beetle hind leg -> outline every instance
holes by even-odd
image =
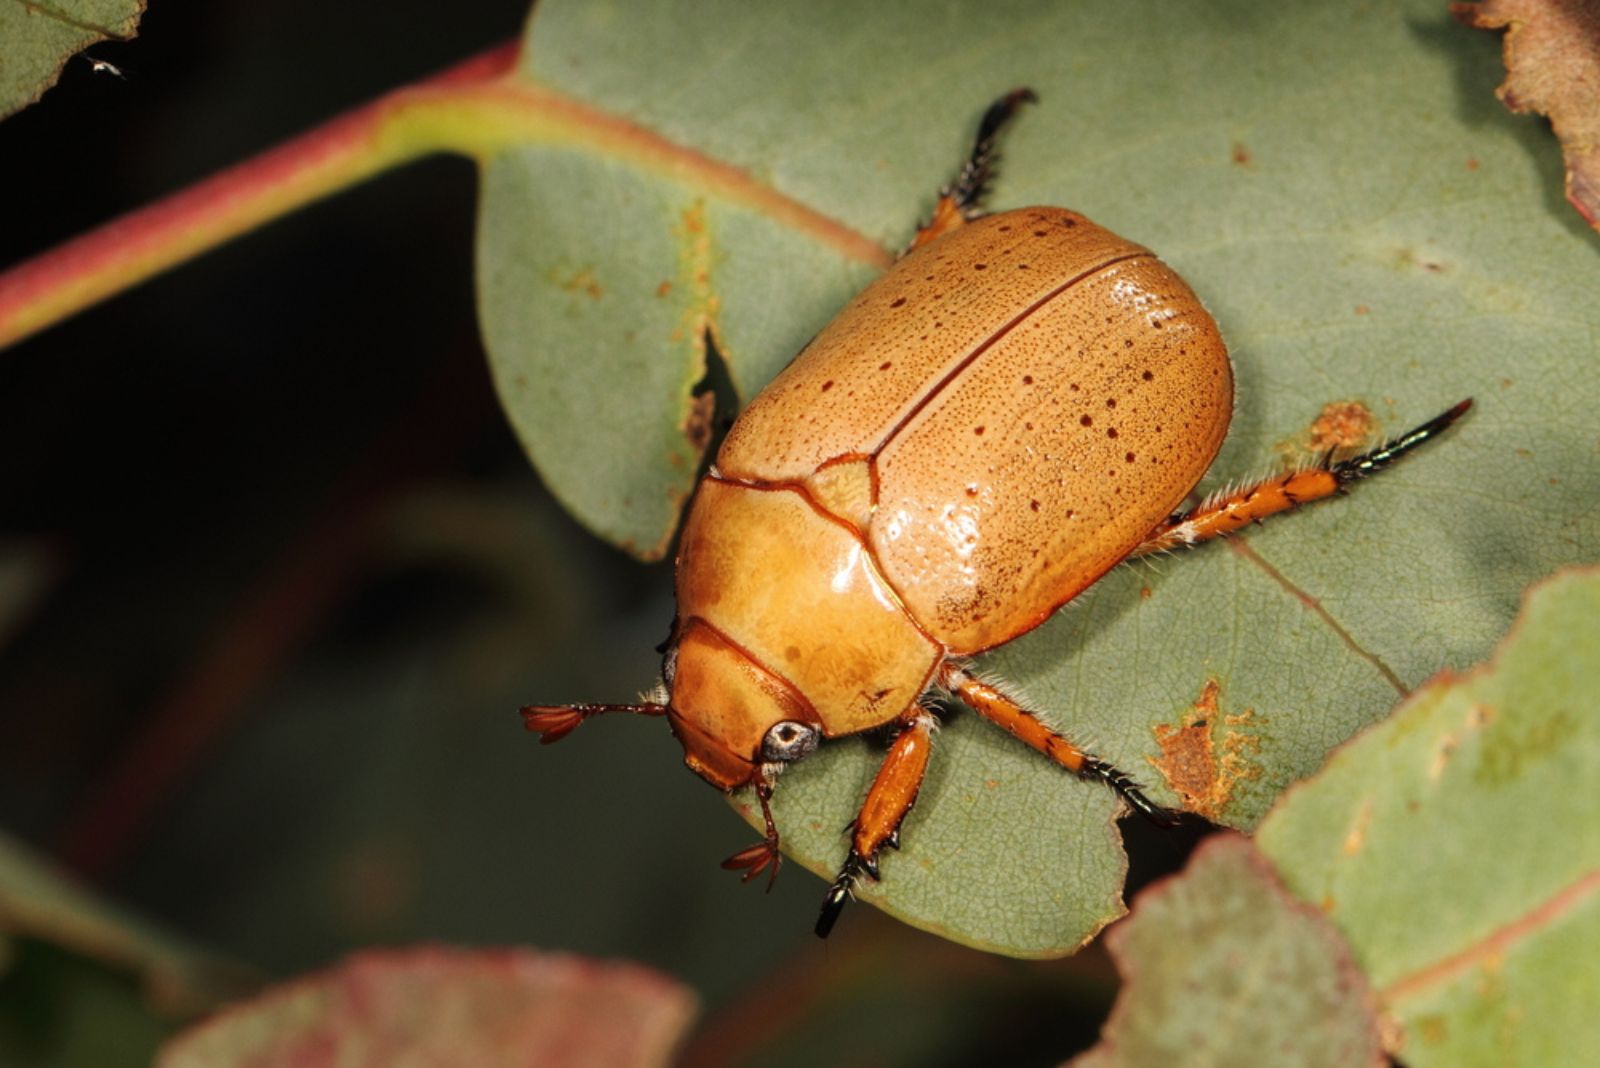
[[[851,848],[836,879],[826,895],[815,929],[818,937],[827,938],[860,875],[865,875],[874,880],[879,877],[878,856],[883,847],[898,848],[898,828],[915,801],[926,772],[937,721],[930,712],[917,707],[891,745],[869,789],[858,816],[851,826],[852,835]]]
[[[986,194],[999,157],[995,147],[999,132],[1023,103],[1036,102],[1037,98],[1032,90],[1024,87],[1013,90],[991,104],[981,121],[969,156],[954,180],[943,188],[931,218],[921,227],[906,251],[911,251],[958,227],[981,212],[980,204]]]
[[[1107,786],[1143,817],[1159,826],[1176,826],[1179,814],[1150,800],[1133,777],[1106,761],[1090,753],[1051,729],[1019,703],[994,685],[983,681],[948,660],[940,670],[940,683],[985,718],[1005,729],[1023,743],[1047,756],[1057,764],[1081,778],[1098,781]]]
[[[1390,466],[1421,445],[1441,434],[1472,406],[1470,398],[1368,453],[1335,463],[1330,454],[1312,466],[1276,476],[1214,496],[1193,509],[1171,517],[1156,527],[1128,556],[1132,558],[1188,546],[1231,533],[1251,523],[1345,491],[1347,487]]]

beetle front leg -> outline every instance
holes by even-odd
[[[833,927],[859,875],[863,873],[875,880],[879,878],[878,855],[883,846],[898,847],[898,828],[914,804],[927,768],[937,721],[931,713],[919,708],[895,738],[876,775],[853,825],[851,850],[826,896],[815,929],[818,937],[826,938]]]
[[[998,133],[1023,103],[1036,101],[1037,97],[1030,88],[1019,88],[998,99],[989,107],[980,123],[970,155],[954,181],[942,189],[932,217],[923,225],[905,251],[909,252],[960,226],[980,213],[979,205],[986,193],[998,155],[995,150]]]
[[[1175,826],[1178,818],[1176,813],[1151,801],[1132,777],[1108,762],[1091,754],[1048,727],[1008,695],[993,685],[983,681],[947,660],[940,670],[940,683],[985,718],[1002,727],[1025,744],[1047,756],[1057,764],[1082,778],[1098,780],[1109,787],[1145,818],[1160,826]]]
[[[780,839],[770,807],[770,802],[776,782],[779,765],[765,764],[761,768],[754,787],[764,817],[765,836],[763,841],[732,854],[721,863],[722,868],[732,871],[745,870],[740,882],[748,883],[765,870],[770,871],[767,892],[771,891],[781,866]]]
[[[1228,534],[1267,517],[1343,492],[1348,486],[1386,468],[1422,444],[1438,436],[1471,407],[1470,398],[1421,425],[1367,453],[1335,464],[1330,457],[1321,464],[1277,476],[1214,496],[1192,510],[1178,514],[1161,523],[1129,554],[1129,558],[1185,547]]]

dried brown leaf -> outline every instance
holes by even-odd
[[[516,949],[472,950],[427,947],[360,953],[330,970],[293,981],[231,1008],[166,1044],[157,1062],[162,1068],[300,1065],[386,1066],[458,1064],[611,1066],[615,1068],[643,1068],[667,1063],[694,1011],[694,996],[677,983],[642,966]]]
[[[1600,230],[1600,0],[1485,0],[1481,3],[1453,3],[1454,15],[1469,26],[1493,30],[1506,29],[1502,53],[1508,75],[1496,93],[1512,112],[1536,112],[1548,116],[1562,145],[1566,163],[1566,197],[1592,227]]]

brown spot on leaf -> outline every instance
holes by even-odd
[[[1431,1046],[1442,1045],[1448,1038],[1447,1020],[1442,1014],[1429,1014],[1418,1017],[1414,1022],[1414,1028],[1421,1041]],[[1392,1046],[1385,1046],[1390,1049],[1397,1048]]]
[[[1311,425],[1306,448],[1315,454],[1360,446],[1371,438],[1375,429],[1375,420],[1367,406],[1358,401],[1328,403]]]
[[[1491,30],[1506,29],[1502,54],[1508,76],[1495,93],[1512,112],[1537,112],[1548,117],[1562,146],[1566,164],[1566,198],[1592,228],[1600,230],[1600,5],[1591,0],[1485,0],[1481,3],[1454,3],[1450,10],[1465,25]]]
[[[1215,679],[1207,679],[1194,705],[1185,711],[1178,727],[1160,723],[1153,728],[1162,756],[1148,759],[1178,796],[1183,808],[1219,823],[1239,781],[1260,777],[1261,770],[1251,757],[1260,750],[1260,737],[1241,729],[1254,719],[1253,710],[1219,717],[1220,685]]]
[[[1243,142],[1235,141],[1232,146],[1231,158],[1234,164],[1241,167],[1248,167],[1252,164],[1253,158],[1251,152]]]
[[[1354,856],[1363,848],[1373,812],[1373,806],[1371,800],[1365,800],[1358,808],[1342,844],[1342,851],[1345,856]]]
[[[665,298],[670,294],[672,287],[672,282],[668,280],[664,280],[656,287],[656,295],[660,298]]]
[[[1417,250],[1409,246],[1401,246],[1395,250],[1395,264],[1401,268],[1420,268],[1430,273],[1439,274],[1444,273],[1448,267],[1443,263],[1435,260],[1427,259],[1420,255]]]
[[[707,390],[693,397],[683,425],[683,432],[696,458],[703,454],[711,439],[713,420],[716,398],[714,392]]]
[[[562,289],[568,293],[577,294],[581,293],[593,299],[598,299],[603,296],[603,290],[596,279],[591,268],[585,267],[570,277],[561,282]]]

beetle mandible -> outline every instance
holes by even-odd
[[[525,725],[552,743],[598,712],[665,715],[693,771],[724,792],[753,787],[765,817],[765,839],[723,862],[749,879],[780,864],[779,836],[768,805],[780,772],[827,740],[887,726],[897,731],[854,821],[849,851],[815,927],[825,937],[860,875],[877,879],[879,851],[893,845],[925,775],[937,721],[926,697],[941,688],[1071,773],[1102,782],[1150,820],[1167,824],[1174,816],[1148,799],[1130,776],[1054,731],[996,684],[974,676],[965,660],[1026,633],[1124,559],[1197,543],[1338,492],[1439,434],[1470,407],[1470,399],[1367,454],[1278,474],[1178,512],[1222,445],[1232,412],[1233,370],[1217,326],[1186,283],[1151,252],[1068,210],[1048,206],[982,214],[998,131],[1032,92],[1021,88],[996,101],[983,117],[968,160],[900,260],[850,302],[750,404],[729,431],[689,510],[676,559],[677,610],[655,699],[628,705],[529,706]]]

